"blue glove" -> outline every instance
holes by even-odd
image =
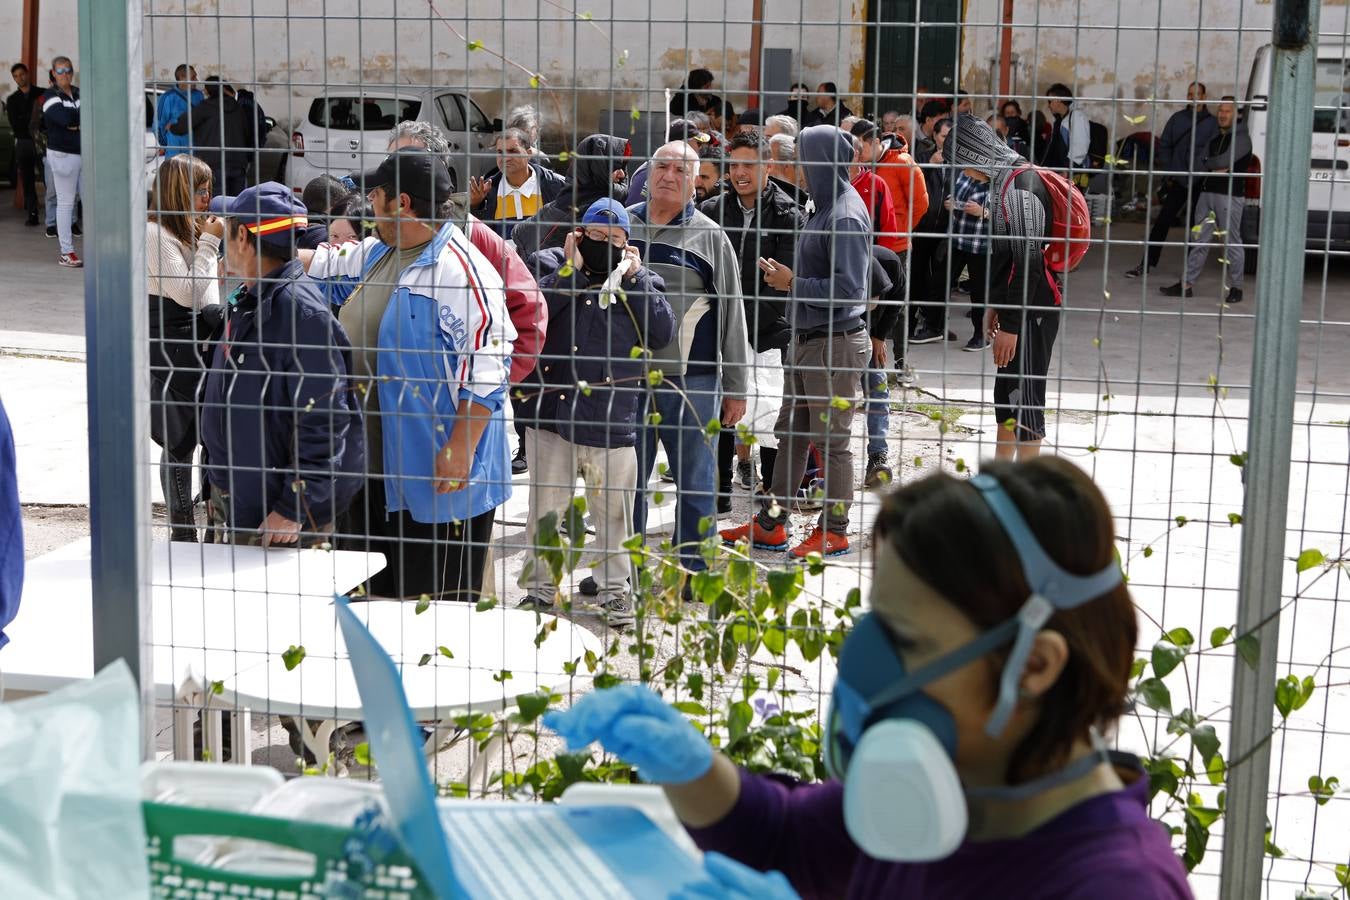
[[[705,878],[682,888],[672,896],[671,900],[767,900],[801,900],[784,874],[778,871],[760,872],[719,853],[709,852],[704,855]]]
[[[646,781],[664,784],[680,784],[696,780],[708,772],[712,765],[713,753],[711,746],[682,713],[670,706],[644,685],[624,685],[609,689],[596,691],[584,696],[566,711],[548,711],[543,718],[543,723],[564,738],[570,750],[577,750],[597,740],[606,751],[637,767]]]

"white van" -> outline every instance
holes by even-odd
[[[440,127],[450,141],[451,164],[459,191],[467,190],[468,174],[482,174],[495,165],[493,146],[501,122],[489,119],[471,98],[461,93],[445,91],[416,91],[394,87],[382,89],[360,88],[348,92],[332,91],[313,99],[306,116],[294,130],[286,180],[298,192],[315,176],[326,173],[340,177],[350,173],[374,168],[385,157],[389,131],[401,120],[426,120]]]
[[[1350,51],[1345,44],[1322,44],[1317,49],[1306,246],[1309,252],[1350,251]],[[1274,51],[1270,44],[1258,48],[1251,72],[1246,95],[1246,122],[1258,168],[1265,163],[1271,73]],[[1259,181],[1253,180],[1248,201],[1248,215],[1244,218],[1243,239],[1245,243],[1255,243],[1259,218],[1259,202]]]

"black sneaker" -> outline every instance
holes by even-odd
[[[675,484],[676,480],[672,469],[668,468],[660,474],[660,481],[664,483]]]
[[[874,489],[886,487],[893,481],[893,472],[888,463],[887,453],[882,452],[870,455],[868,461],[863,485],[865,489]]]
[[[599,592],[598,581],[592,576],[586,576],[578,585],[578,589],[581,594],[590,597],[598,596]]]
[[[76,222],[72,222],[72,235],[77,237],[82,236],[82,229],[80,223]]]
[[[1123,273],[1126,278],[1134,279],[1141,278],[1145,274],[1146,264],[1142,262]],[[1151,272],[1153,268],[1152,266],[1147,266],[1148,271]]]
[[[737,469],[739,481],[742,487],[748,489],[752,489],[756,482],[754,461],[748,458],[738,462]]]
[[[1243,298],[1243,292],[1241,288],[1234,287],[1229,289],[1227,296],[1225,298],[1225,302],[1229,304],[1233,304],[1241,302]]]
[[[525,450],[523,446],[518,449],[511,462],[511,471],[513,475],[520,474],[528,473],[528,462]]]
[[[732,498],[728,495],[719,495],[717,499],[716,510],[719,515],[726,515],[732,513]]]
[[[972,337],[963,347],[963,351],[970,352],[979,352],[984,350],[989,345],[983,335],[977,334]]]
[[[28,217],[25,222],[25,227],[34,227],[40,224],[36,214],[33,214]]]
[[[48,238],[57,238],[58,234],[57,229],[55,225],[47,226],[45,233]]]
[[[532,610],[539,612],[549,612],[554,609],[554,605],[552,601],[537,595],[528,594],[515,604],[517,609]]]
[[[942,341],[944,337],[943,332],[931,329],[924,325],[915,330],[909,341],[910,345],[931,343]]]
[[[1193,293],[1192,289],[1185,286],[1184,283],[1180,282],[1160,289],[1160,295],[1171,297],[1189,298],[1193,297]]]

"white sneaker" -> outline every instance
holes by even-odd
[[[64,267],[77,268],[83,267],[83,263],[76,253],[72,251],[73,252],[60,254],[59,264]]]

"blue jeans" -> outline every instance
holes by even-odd
[[[869,359],[868,368],[864,376],[866,405],[867,451],[869,455],[888,452],[889,398],[889,388],[885,369],[877,365],[876,359],[874,355]]]
[[[707,422],[720,415],[720,391],[717,375],[709,374],[670,379],[681,387],[687,398],[666,384],[643,396],[639,403],[637,418],[638,483],[634,507],[634,527],[637,534],[646,534],[647,510],[645,491],[654,469],[658,437],[665,451],[677,490],[676,518],[674,535],[684,566],[691,571],[702,571],[706,565],[699,554],[698,545],[715,527],[715,502],[717,486],[715,436],[710,438],[703,432]],[[648,417],[652,403],[662,419],[658,426],[648,425]],[[699,522],[706,518],[711,523],[707,532],[699,532]]]

